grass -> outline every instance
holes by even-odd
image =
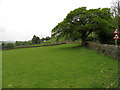
[[[105,88],[109,86],[113,83],[114,83],[117,78],[118,68],[118,61],[111,58],[98,53],[96,51],[83,47],[75,47],[79,45],[77,44],[63,44],[65,45],[51,46],[46,47],[28,48],[11,50],[7,50],[3,51],[3,88],[26,88],[24,87],[31,88],[80,88]],[[115,84],[110,87],[117,87],[117,83],[115,83]]]
[[[55,37],[51,39],[45,42],[56,42],[57,38]],[[65,41],[65,37],[61,37],[61,39],[60,37],[58,41]]]

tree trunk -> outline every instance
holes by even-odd
[[[85,44],[85,39],[82,39],[82,41],[81,45],[84,46],[85,46],[86,42]]]

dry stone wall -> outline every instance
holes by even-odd
[[[116,59],[120,60],[120,46],[116,47],[115,45],[101,44],[93,42],[88,42],[87,45],[88,48],[96,50],[99,52],[112,57]]]

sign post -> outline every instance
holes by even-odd
[[[118,35],[120,33],[118,29],[116,28],[114,32],[115,35],[113,39],[115,39],[116,52],[116,54],[115,58],[118,59],[118,49],[117,40],[120,39]]]
[[[118,35],[120,33],[118,29],[116,28],[114,32],[115,35],[113,39],[115,39],[115,44],[117,48],[117,40],[120,39]]]
[[[115,39],[115,45],[117,48],[117,40],[120,39],[118,35],[119,34],[115,34],[114,38],[112,39]]]
[[[117,49],[117,39],[115,39],[115,45]]]

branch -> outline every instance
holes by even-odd
[[[90,30],[86,36],[87,38],[88,36],[92,31],[93,33],[93,30]]]

